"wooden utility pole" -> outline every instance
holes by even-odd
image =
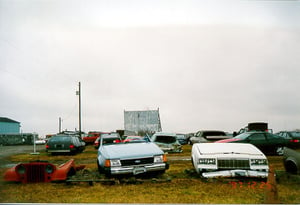
[[[79,97],[79,137],[81,137],[81,84],[79,81],[78,87],[79,85],[79,89],[76,93]]]

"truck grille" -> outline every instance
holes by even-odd
[[[218,159],[218,169],[250,169],[250,167],[249,160],[247,159]]]
[[[154,158],[152,157],[148,157],[150,158],[143,158],[131,159],[121,160],[121,165],[124,166],[138,165],[143,164],[150,164],[154,162]]]
[[[27,164],[26,168],[26,172],[25,176],[26,182],[45,182],[45,176],[46,164]]]

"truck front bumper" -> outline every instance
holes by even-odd
[[[110,174],[112,175],[131,174],[136,175],[148,172],[164,171],[169,168],[169,164],[167,163],[161,163],[159,164],[153,164],[134,166],[116,167],[105,168],[105,172]]]

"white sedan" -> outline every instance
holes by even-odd
[[[201,175],[201,177],[207,178],[220,177],[248,177],[267,178],[269,169],[268,161],[265,155],[257,148],[253,144],[239,143],[197,143],[193,145],[191,155],[193,165],[197,173]]]

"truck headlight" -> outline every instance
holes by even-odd
[[[214,158],[200,158],[198,162],[199,164],[214,165],[216,164],[216,159]]]
[[[253,165],[267,165],[268,164],[266,159],[250,159],[250,164]]]
[[[46,165],[45,171],[47,172],[45,173],[51,174],[54,170],[52,166],[48,164],[49,165]]]
[[[17,167],[17,172],[20,174],[24,174],[26,171],[26,169],[24,165],[21,165]]]
[[[163,155],[157,155],[159,156],[154,156],[154,163],[162,163],[163,161]]]
[[[121,166],[121,161],[118,159],[112,159],[114,160],[110,160],[110,166],[112,167]]]

